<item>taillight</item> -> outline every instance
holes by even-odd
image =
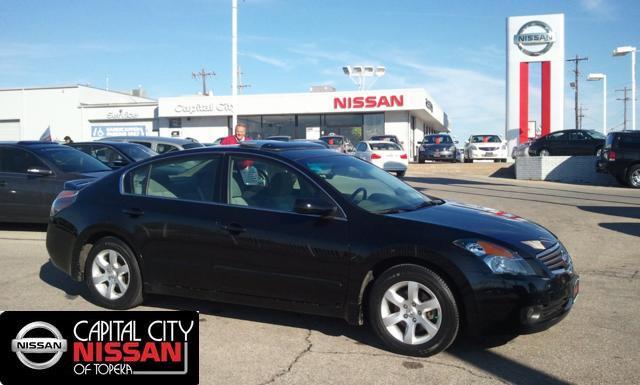
[[[407,159],[407,157],[408,159],[407,154],[404,154],[400,155],[400,158],[403,159]]]
[[[378,154],[375,153],[371,154],[371,159],[381,159],[381,156]]]
[[[616,159],[616,152],[612,150],[609,150],[607,153],[607,159],[610,161],[615,161]]]
[[[62,210],[70,206],[75,201],[78,194],[79,190],[64,190],[59,193],[53,202],[51,208],[50,212],[50,216],[53,216]]]

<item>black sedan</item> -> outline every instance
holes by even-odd
[[[550,231],[519,217],[495,210],[445,201],[426,196],[370,163],[310,143],[259,141],[229,146],[197,149],[163,155],[120,170],[81,189],[71,186],[53,203],[46,244],[53,263],[76,281],[84,281],[96,304],[122,310],[141,304],[145,293],[162,293],[340,317],[353,324],[362,324],[365,318],[390,349],[403,354],[428,356],[448,348],[462,327],[471,332],[541,331],[566,317],[578,292],[578,280],[565,247]]]
[[[602,133],[591,130],[564,130],[560,131],[556,131],[541,137],[533,140],[529,146],[528,151],[530,156],[599,156],[604,146],[606,137]]]
[[[435,134],[433,135],[426,135],[420,144],[418,156],[418,163],[424,163],[426,159],[435,161],[442,160],[447,160],[455,163],[457,159],[457,143],[450,135],[444,134]]]
[[[117,169],[122,167],[151,157],[158,154],[149,148],[140,144],[124,142],[112,142],[100,141],[98,142],[75,142],[66,145],[77,149],[97,159],[112,169]]]
[[[103,176],[111,171],[107,166],[88,155],[69,147],[52,142],[23,141],[21,142],[0,142],[0,222],[47,223],[52,202],[62,190],[66,181],[82,178],[94,178]]]

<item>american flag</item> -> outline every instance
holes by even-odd
[[[40,141],[47,141],[51,142],[52,141],[50,129],[50,126],[48,126],[41,136],[40,139]]]

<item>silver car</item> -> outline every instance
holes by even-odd
[[[159,154],[174,151],[178,151],[192,148],[203,147],[204,145],[194,140],[168,137],[146,136],[116,136],[112,137],[108,137],[102,138],[98,141],[125,142],[139,144],[151,149]]]

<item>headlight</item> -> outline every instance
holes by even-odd
[[[472,144],[469,148],[470,150],[475,151],[478,149],[477,146],[473,145]]]
[[[455,240],[454,244],[470,252],[483,260],[483,262],[496,274],[534,275],[535,273],[530,265],[521,257],[517,253],[495,244],[487,241],[472,239]]]

